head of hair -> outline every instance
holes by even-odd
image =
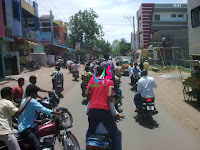
[[[19,78],[18,80],[18,84],[22,83],[23,81],[24,83],[24,78]]]
[[[96,70],[97,68],[97,76],[99,76],[103,73],[104,67],[102,66],[97,66]]]
[[[37,77],[35,76],[30,76],[29,81],[31,84],[33,80],[34,81],[35,81]]]
[[[58,71],[60,71],[60,67],[58,65],[55,69]]]
[[[86,65],[85,67],[85,71],[87,71],[88,73],[89,69],[89,65]]]
[[[106,60],[110,58],[109,57],[108,54],[104,54],[104,57]]]
[[[73,62],[76,64],[79,62],[77,61]]]
[[[136,66],[139,64],[135,63],[133,64]]]
[[[118,66],[119,64],[117,61],[116,65]]]
[[[8,96],[12,94],[12,88],[10,87],[4,87],[1,91],[1,96],[2,98],[6,98]]]
[[[32,84],[31,83],[28,87],[27,85],[26,92],[27,96],[32,96],[33,94],[37,94],[38,90],[38,87],[36,85]]]
[[[147,70],[143,70],[141,74],[142,76],[146,76],[148,73],[148,71]]]

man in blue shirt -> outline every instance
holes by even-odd
[[[18,121],[18,129],[21,135],[29,141],[36,150],[40,150],[41,148],[40,142],[35,133],[34,134],[34,130],[35,124],[34,124],[36,113],[36,111],[39,111],[45,114],[49,114],[47,115],[54,114],[61,114],[61,112],[54,112],[51,110],[46,108],[42,105],[36,100],[37,96],[38,87],[36,85],[32,84],[28,86],[26,90],[27,94],[27,96],[29,96],[32,98],[25,109],[24,109],[23,113],[19,116]],[[21,105],[21,106],[26,102],[26,98],[22,100]]]

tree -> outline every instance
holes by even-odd
[[[101,48],[101,53],[103,54],[107,54],[111,52],[111,46],[109,42],[104,40],[102,37],[101,39],[97,40],[95,44],[97,46],[95,47]]]
[[[126,55],[124,54],[131,49],[131,43],[127,43],[127,41],[123,38],[122,38],[119,43],[119,48],[122,55]]]
[[[75,42],[80,42],[82,47],[94,46],[97,40],[101,38],[103,35],[102,26],[97,23],[96,20],[98,17],[98,16],[94,10],[90,8],[89,10],[80,11],[72,16],[70,18],[70,22],[68,23],[69,35],[69,46],[74,47],[75,47]]]
[[[119,48],[120,43],[117,39],[113,41],[112,46],[112,54],[117,55],[120,53],[120,49]]]

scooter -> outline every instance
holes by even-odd
[[[86,150],[111,150],[112,148],[112,141],[107,130],[104,126],[102,122],[100,122],[94,134],[95,135],[92,135],[88,138],[86,140]]]
[[[54,148],[56,139],[58,139],[59,142],[61,147],[63,150],[67,150],[71,149],[80,150],[80,147],[78,142],[75,136],[69,131],[67,129],[71,128],[73,126],[65,126],[65,123],[67,118],[65,117],[65,113],[62,114],[58,116],[52,116],[52,118],[51,119],[47,118],[46,120],[43,120],[43,123],[37,127],[36,126],[35,132],[38,138],[40,139],[42,147],[43,150],[53,150]],[[21,150],[34,150],[34,147],[25,139],[18,133],[15,133],[15,135],[18,141]],[[6,143],[0,142],[0,150],[8,150],[5,144]],[[61,134],[61,131],[65,131],[63,132]],[[43,138],[43,142],[42,140]]]
[[[73,76],[75,81],[77,81],[77,80],[79,77],[79,71],[73,71]]]

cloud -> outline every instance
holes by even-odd
[[[141,3],[166,3],[166,0],[55,0],[38,0],[39,6],[39,15],[48,14],[50,9],[54,11],[53,12],[55,19],[60,19],[64,21],[69,21],[69,17],[81,10],[92,8],[96,11],[99,16],[97,20],[97,22],[103,26],[103,31],[105,32],[105,36],[104,38],[110,42],[111,42],[116,39],[120,39],[124,36],[126,40],[130,42],[131,38],[130,39],[130,35],[133,30],[133,28],[130,22],[126,19],[123,17],[131,17],[136,16],[136,12],[139,8]],[[177,0],[174,2],[179,3],[185,3],[188,1],[186,0]]]

